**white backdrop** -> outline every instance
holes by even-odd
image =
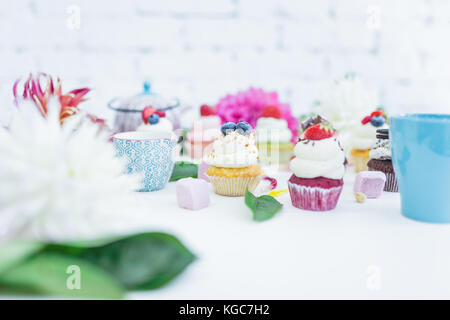
[[[391,112],[414,111],[429,111],[450,112],[450,64],[448,59],[450,51],[450,1],[446,0],[292,0],[288,1],[262,0],[145,0],[112,1],[108,0],[0,0],[0,83],[1,111],[4,115],[10,106],[12,82],[19,76],[25,76],[31,71],[43,71],[62,77],[64,88],[68,90],[79,86],[89,86],[95,89],[90,95],[89,108],[102,116],[106,115],[105,103],[113,97],[133,94],[141,91],[142,80],[151,80],[156,91],[180,97],[187,104],[215,103],[223,95],[252,85],[277,90],[284,101],[289,102],[298,114],[308,109],[317,97],[319,89],[333,76],[338,76],[348,72],[356,72],[362,76],[368,86],[379,90],[379,101]]]

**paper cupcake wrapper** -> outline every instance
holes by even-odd
[[[336,187],[328,189],[315,187],[309,187],[296,184],[288,182],[288,186],[293,206],[294,206],[300,209],[314,211],[324,211],[333,210],[336,206],[342,190],[343,186]]]
[[[247,189],[252,192],[255,190],[262,178],[262,176],[250,177],[240,177],[232,178],[212,176],[208,176],[215,192],[220,195],[229,196],[244,196]]]
[[[386,183],[385,181],[384,191],[389,192],[399,192],[399,190],[398,183],[396,178],[395,173],[385,173],[386,177]]]
[[[355,157],[353,156],[352,158],[356,174],[362,171],[368,171],[368,167],[367,164],[369,160],[369,159],[364,158],[360,157]]]

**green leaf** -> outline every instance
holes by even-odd
[[[190,162],[180,161],[179,161],[175,163],[171,178],[170,178],[169,182],[177,181],[183,178],[191,177],[193,178],[197,178],[198,172],[198,165]]]
[[[7,243],[0,243],[0,273],[15,264],[41,249],[44,245],[40,243],[32,242],[11,242]]]
[[[255,207],[256,209],[257,198],[247,189],[246,191],[245,198],[245,203],[253,212]]]
[[[123,297],[124,291],[120,284],[115,280],[110,275],[94,265],[88,262],[78,258],[54,252],[42,252],[33,255],[23,261],[0,274],[0,292],[48,295],[59,297],[61,296],[90,298],[119,299]],[[71,277],[76,276],[75,271],[68,269],[70,266],[75,266],[79,268],[80,289],[68,286],[71,282]]]
[[[147,290],[159,288],[169,282],[184,270],[191,262],[195,260],[195,256],[175,237],[164,233],[145,233],[119,239],[104,245],[93,247],[51,245],[45,250],[48,252],[55,252],[63,254],[75,255],[79,258],[98,266],[110,274],[124,287],[129,290]]]
[[[126,290],[149,290],[158,288],[169,282],[182,272],[191,262],[195,260],[195,256],[175,237],[164,233],[143,233],[135,235],[92,241],[61,244],[18,244],[0,247],[8,249],[0,253],[0,292],[7,293],[13,292],[59,296],[120,299]],[[66,282],[70,276],[67,272],[67,266],[75,265],[79,267],[81,272],[81,289],[68,290]]]
[[[271,219],[277,212],[281,210],[282,204],[275,199],[275,198],[268,195],[264,195],[259,197],[255,197],[252,193],[247,190],[245,196],[245,204],[250,208],[253,213],[253,220],[258,221],[265,221]]]

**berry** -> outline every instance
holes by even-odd
[[[371,116],[367,116],[362,119],[361,123],[364,125],[370,122],[371,120]]]
[[[322,123],[309,127],[304,133],[304,138],[310,140],[320,140],[332,137],[334,134],[334,130],[331,125],[330,123]]]
[[[245,135],[249,135],[252,131],[252,128],[250,124],[244,121],[241,121],[237,123],[236,127],[236,131],[241,134]]]
[[[373,125],[375,127],[380,127],[384,125],[386,121],[386,119],[382,116],[374,116],[370,121],[371,125]]]
[[[209,116],[214,115],[216,114],[214,108],[208,105],[205,104],[201,106],[200,111],[201,116]]]
[[[151,115],[155,113],[155,109],[149,105],[142,110],[142,118],[145,124],[148,124],[148,119]]]
[[[158,114],[154,113],[148,118],[148,123],[152,125],[157,124],[159,122],[160,116]]]
[[[235,131],[236,129],[236,124],[232,122],[226,122],[226,123],[222,125],[221,130],[222,134],[225,135],[232,131]]]
[[[155,113],[161,118],[166,117],[166,115],[165,111],[160,110],[156,110]]]
[[[379,116],[383,116],[384,114],[384,112],[380,110],[375,110],[377,111],[372,112],[370,116],[371,117]]]
[[[281,118],[281,111],[279,107],[277,106],[266,106],[265,108],[264,106],[262,113],[262,117],[269,117],[279,119]]]

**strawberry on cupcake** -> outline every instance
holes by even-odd
[[[377,129],[388,129],[388,119],[386,114],[381,110],[376,110],[362,119],[360,124],[356,127],[351,144],[352,148],[350,151],[351,159],[354,165],[356,172],[364,171],[368,170],[367,164],[369,160],[369,153],[371,149],[377,141],[376,134]]]
[[[187,141],[186,148],[191,158],[196,159],[201,159],[205,155],[209,153],[211,145],[215,139],[221,135],[220,128],[221,130],[221,119],[216,115],[214,107],[205,104],[200,107],[200,118],[194,122],[191,131],[187,135]]]
[[[287,165],[292,155],[293,145],[291,142],[292,133],[288,127],[287,121],[282,118],[281,109],[277,106],[269,106],[264,107],[262,113],[262,117],[257,120],[256,128],[255,130],[257,145],[260,157],[260,162],[266,165],[275,164]]]
[[[345,173],[345,153],[339,142],[335,136],[335,131],[329,122],[323,122],[309,126],[304,132],[302,138],[300,138],[294,149],[295,158],[291,161],[290,166],[293,173],[288,183],[292,204],[296,207],[304,210],[319,211],[325,211],[335,209],[343,187],[343,177]]]
[[[140,125],[137,129],[137,131],[158,132],[169,133],[173,133],[173,126],[171,122],[166,118],[166,114],[163,110],[158,110],[151,106],[146,106],[142,111],[142,119],[144,123]]]

